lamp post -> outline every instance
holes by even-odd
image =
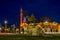
[[[6,20],[4,21],[5,27],[6,29],[7,27],[7,21]]]
[[[7,21],[6,20],[4,21],[5,27],[5,33],[7,29]]]

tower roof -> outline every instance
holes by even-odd
[[[20,10],[22,13],[22,8]]]

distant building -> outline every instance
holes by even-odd
[[[40,19],[40,23],[29,23],[29,25],[26,21],[26,17],[24,15],[23,17],[22,8],[20,11],[20,32],[21,34],[34,35],[40,35],[41,32],[42,34],[45,33],[51,33],[56,32],[60,32],[60,24],[56,22],[53,22],[51,17],[44,17]],[[17,28],[16,32],[18,30]]]

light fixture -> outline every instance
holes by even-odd
[[[4,23],[7,24],[8,23],[5,19]]]

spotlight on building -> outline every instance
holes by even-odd
[[[53,25],[57,25],[57,22],[53,22]]]
[[[45,21],[45,23],[48,23],[48,21]]]
[[[46,21],[42,24],[47,25],[49,24],[48,21]]]

